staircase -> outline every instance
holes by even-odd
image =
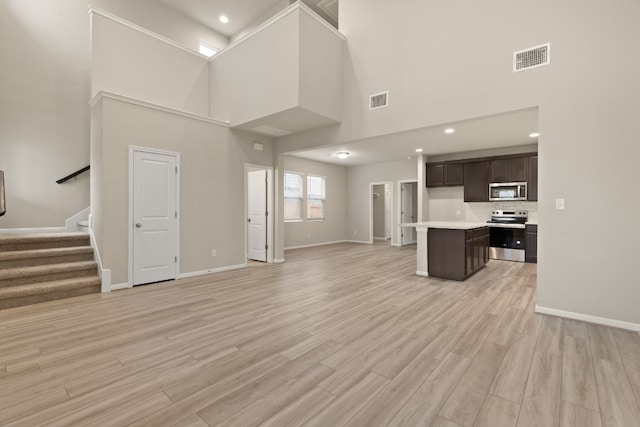
[[[94,260],[93,249],[90,245],[88,233],[50,233],[48,234],[22,234],[0,235],[0,309],[4,309],[93,293],[99,293],[101,289],[101,280],[97,274],[97,264]]]

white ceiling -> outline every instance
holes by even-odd
[[[253,25],[261,24],[258,20],[264,21],[289,5],[293,1],[285,0],[156,0],[166,6],[228,37],[235,35]],[[337,27],[337,19],[332,19],[337,16],[338,0],[304,0],[303,2],[332,24]],[[220,22],[219,17],[224,14],[230,19],[226,24]]]
[[[417,155],[415,149],[422,148],[425,155],[438,155],[519,146],[536,143],[539,139],[528,137],[530,133],[537,132],[538,120],[537,108],[529,108],[480,118],[445,124],[357,141],[305,151],[287,154],[307,159],[347,166],[352,166],[406,159]],[[350,153],[350,157],[344,160],[337,159],[335,152],[346,151]],[[445,134],[443,130],[450,127],[455,129],[454,134]]]

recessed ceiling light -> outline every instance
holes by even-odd
[[[423,149],[422,148],[418,148],[414,151],[418,153],[424,152],[423,151]]]
[[[443,131],[447,134],[451,134],[455,132],[455,129],[451,128],[448,128]]]
[[[220,15],[219,20],[223,23],[227,23],[229,20],[227,16],[225,15]]]
[[[344,151],[342,152],[337,152],[335,155],[340,159],[347,159],[350,155],[350,153],[348,152],[344,152]]]
[[[531,133],[529,135],[530,138],[537,138],[539,135],[539,133],[535,132]]]

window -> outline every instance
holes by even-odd
[[[284,220],[289,221],[302,220],[303,185],[303,177],[301,174],[289,172],[284,172]]]
[[[325,178],[320,176],[307,175],[307,218],[310,220],[320,220],[325,219],[325,214],[324,210],[325,206],[326,188]]]
[[[200,53],[208,57],[211,57],[217,53],[219,49],[216,48],[204,42],[200,42],[199,49],[199,53]]]

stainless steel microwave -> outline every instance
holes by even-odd
[[[527,200],[527,186],[526,182],[516,182],[514,183],[493,183],[489,184],[489,201],[512,201]]]

